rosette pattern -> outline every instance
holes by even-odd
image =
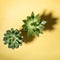
[[[4,35],[4,39],[3,37],[4,43],[4,44],[8,44],[8,47],[14,49],[14,48],[18,48],[20,44],[21,46],[23,41],[23,35],[22,37],[21,31],[20,31],[17,29],[14,30],[12,27],[9,31],[8,29]]]
[[[39,13],[38,15],[37,13],[36,17],[32,11],[31,16],[27,16],[27,19],[23,20],[24,24],[23,25],[23,30],[26,31],[27,31],[27,36],[37,36],[35,35],[39,36],[40,32],[41,34],[44,28],[45,23],[46,25],[46,21],[45,20],[41,20],[40,17]]]

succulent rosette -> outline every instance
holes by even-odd
[[[22,37],[21,31],[20,31],[17,29],[14,30],[12,27],[9,31],[8,29],[4,35],[4,39],[2,40],[4,40],[4,44],[8,44],[8,47],[14,49],[14,48],[18,48],[20,44],[21,46],[23,41],[23,35]]]
[[[41,20],[40,17],[40,15],[39,14],[35,15],[34,14],[32,11],[31,16],[27,16],[27,19],[23,20],[24,24],[23,25],[23,30],[26,31],[27,31],[27,36],[39,36],[40,33],[43,33],[44,26],[46,23],[46,21],[45,20]]]

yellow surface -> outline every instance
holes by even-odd
[[[60,60],[60,0],[0,0],[0,60]],[[36,15],[38,13],[43,14],[44,10],[46,14],[45,18],[46,17],[51,20],[52,20],[50,24],[51,25],[49,25],[47,20],[47,23],[49,26],[54,28],[55,29],[51,29],[51,31],[49,27],[46,28],[48,29],[44,30],[44,33],[42,34],[38,37],[37,37],[32,41],[27,43],[23,43],[23,45],[17,49],[15,49],[13,50],[8,48],[6,44],[5,46],[3,43],[3,35],[7,29],[10,29],[11,27],[19,29],[21,29],[23,24],[22,20],[25,18],[26,18],[26,16],[31,14],[32,11],[34,11]],[[56,22],[55,24],[53,21],[54,19],[52,18],[59,18],[57,19],[56,19],[55,23]],[[48,14],[52,13],[52,16],[48,15]]]

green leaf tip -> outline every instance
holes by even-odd
[[[21,46],[23,41],[23,35],[22,37],[21,31],[20,31],[17,29],[14,30],[12,27],[9,31],[8,29],[4,35],[4,39],[3,37],[4,43],[4,44],[8,44],[8,47],[14,49],[14,48],[18,48],[20,44]]]

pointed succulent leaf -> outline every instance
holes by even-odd
[[[41,23],[43,25],[45,25],[47,22],[43,20]]]
[[[34,12],[32,12],[31,15],[32,18],[34,18]]]
[[[25,23],[26,23],[26,20],[21,20]]]

